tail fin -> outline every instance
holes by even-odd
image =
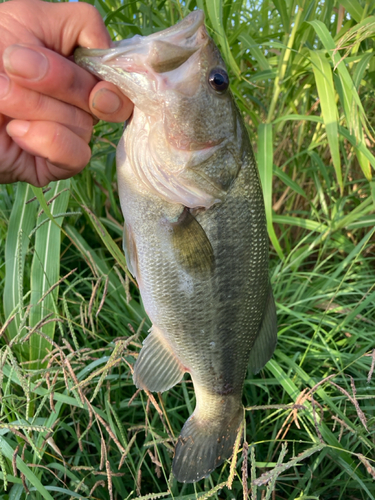
[[[234,443],[240,426],[244,416],[244,408],[241,406],[232,417],[224,421],[220,426],[215,422],[202,422],[193,414],[186,422],[182,430],[177,443],[172,468],[174,475],[179,482],[190,483],[195,482],[207,476],[226,459],[230,458],[233,452]]]

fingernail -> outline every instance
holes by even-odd
[[[92,107],[101,113],[106,114],[112,114],[119,110],[121,106],[121,101],[119,97],[114,93],[106,89],[100,89],[95,95],[92,102]]]
[[[0,74],[0,99],[6,96],[8,93],[10,85],[9,79],[6,75],[2,74]]]
[[[28,48],[17,45],[14,45],[6,48],[3,54],[3,58],[4,66],[8,73],[28,79],[33,80],[38,80],[44,77],[47,72],[48,66],[47,58],[41,53]]]
[[[26,121],[16,120],[18,121],[13,121],[9,122],[6,128],[8,135],[12,137],[23,137],[28,131],[30,127],[30,122]]]

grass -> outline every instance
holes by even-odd
[[[115,179],[115,144],[121,134],[121,126],[101,123],[95,127],[92,161],[83,173],[73,179],[55,184],[45,193],[25,185],[0,186],[0,290],[5,299],[0,307],[0,456],[1,498],[6,500],[87,498],[100,499],[156,498],[319,499],[375,499],[375,343],[374,339],[375,311],[374,165],[375,69],[374,47],[375,13],[373,2],[358,0],[304,1],[277,0],[195,1],[101,1],[95,2],[114,37],[148,34],[172,24],[196,6],[205,10],[208,27],[230,68],[232,89],[251,134],[264,191],[271,247],[271,277],[278,309],[279,341],[275,355],[259,376],[246,378],[244,396],[246,409],[245,438],[233,459],[194,486],[177,483],[170,475],[174,441],[194,405],[194,393],[188,378],[162,395],[137,392],[131,378],[132,366],[150,325],[121,251],[122,222]]]

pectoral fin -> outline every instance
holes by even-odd
[[[150,333],[143,343],[143,347],[138,357],[134,370],[133,380],[137,388],[146,389],[152,392],[162,392],[172,387],[182,379],[185,370],[176,356],[168,343],[164,338],[160,330],[153,326]]]
[[[269,292],[266,306],[260,330],[251,351],[249,361],[249,367],[252,373],[258,373],[270,359],[275,349],[277,342],[277,327],[276,308],[271,287],[269,284]]]
[[[176,223],[171,223],[172,231],[172,241],[177,259],[181,266],[190,274],[194,276],[199,276],[206,275],[214,270],[215,266],[215,259],[213,249],[205,231],[189,210],[185,208]]]
[[[133,276],[136,277],[137,261],[137,255],[135,243],[132,231],[130,226],[125,222],[123,232],[123,249],[125,254],[126,262],[128,269]]]

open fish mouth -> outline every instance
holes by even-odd
[[[134,85],[146,91],[147,86],[150,92],[155,85],[159,86],[166,83],[166,78],[159,78],[159,75],[172,72],[180,67],[207,42],[208,37],[204,23],[204,13],[200,11],[194,11],[176,25],[162,31],[146,36],[137,35],[132,38],[113,43],[113,47],[109,49],[96,49],[78,48],[74,55],[76,63],[103,79],[119,86],[131,99],[134,89]],[[171,75],[171,80],[176,81],[176,75]],[[189,71],[188,67],[184,72]],[[132,79],[131,74],[135,75]]]

